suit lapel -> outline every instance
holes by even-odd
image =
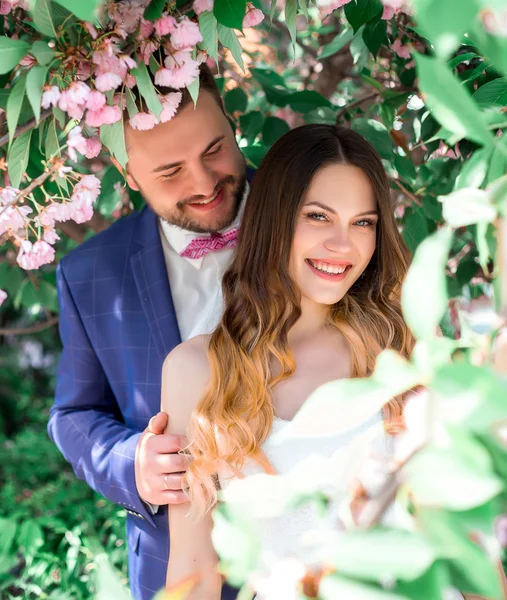
[[[171,294],[158,226],[157,217],[149,207],[145,207],[139,217],[139,222],[133,240],[140,248],[131,255],[131,265],[135,282],[151,333],[156,345],[157,350],[162,361],[173,348],[181,342],[180,334]]]

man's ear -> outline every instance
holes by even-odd
[[[127,165],[125,170],[126,172],[126,181],[128,185],[132,190],[136,191],[140,191],[140,190],[134,179],[132,177],[129,170]],[[123,176],[124,170],[116,158],[112,156],[110,156],[111,161],[117,169]]]

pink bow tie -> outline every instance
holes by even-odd
[[[192,259],[197,259],[202,257],[211,252],[217,251],[226,248],[232,248],[236,246],[237,242],[238,229],[233,229],[223,234],[215,233],[207,237],[200,237],[193,239],[190,243],[180,254],[180,256]]]

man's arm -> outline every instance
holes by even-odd
[[[150,510],[145,506],[138,493],[135,480],[135,459],[136,447],[142,433],[130,429],[124,424],[117,404],[103,369],[92,347],[71,294],[61,263],[57,270],[57,279],[60,310],[60,333],[63,349],[58,371],[55,402],[51,410],[48,428],[49,435],[72,466],[78,478],[86,480],[89,485],[103,496],[153,523]]]

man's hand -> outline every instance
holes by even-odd
[[[186,495],[182,490],[182,477],[186,471],[188,459],[178,452],[187,445],[188,441],[185,436],[164,433],[167,427],[169,418],[166,413],[160,412],[152,418],[140,438],[136,449],[135,462],[135,477],[137,489],[141,499],[154,505],[179,504],[189,501]]]

